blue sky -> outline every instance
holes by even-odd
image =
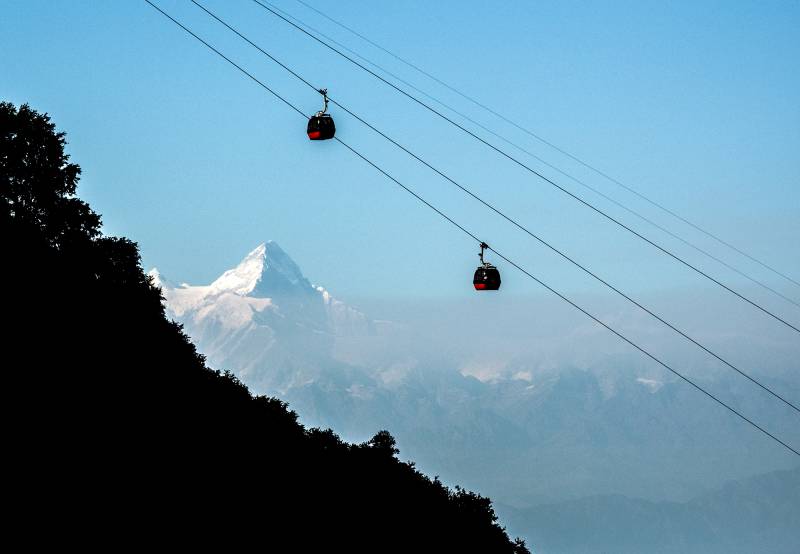
[[[80,193],[103,215],[106,231],[138,240],[146,267],[158,266],[167,278],[198,284],[209,282],[263,240],[276,239],[312,279],[341,297],[472,297],[470,278],[477,260],[477,246],[336,143],[308,142],[303,120],[174,26],[142,1],[58,2],[5,0],[0,25],[0,97],[47,111],[68,135],[70,152],[84,170]],[[536,132],[797,278],[800,272],[800,4],[794,2],[380,2],[308,1]],[[442,122],[246,0],[204,0],[204,4],[344,104],[605,277],[632,292],[708,288],[706,282]],[[334,107],[338,135],[497,248],[567,293],[593,293],[602,289]],[[669,218],[331,24],[293,0],[275,0],[276,4],[559,166],[797,299],[799,290]],[[238,39],[186,0],[163,0],[157,3],[310,114],[320,108],[320,97]],[[522,155],[521,159],[722,279],[797,322],[800,312]],[[539,286],[501,264],[505,295],[539,294]]]

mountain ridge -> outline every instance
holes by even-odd
[[[233,330],[210,325],[200,310],[176,317],[214,367],[236,369],[236,374],[257,391],[276,395],[297,407],[307,425],[335,428],[351,441],[365,440],[373,427],[390,427],[399,443],[426,472],[454,476],[458,482],[489,491],[497,501],[523,506],[577,498],[589,494],[619,494],[656,500],[685,500],[726,480],[742,478],[760,471],[785,467],[781,460],[758,446],[760,438],[742,431],[737,423],[673,378],[655,371],[630,354],[612,354],[585,367],[569,365],[539,369],[540,360],[524,357],[513,359],[497,372],[490,358],[463,361],[434,349],[432,359],[419,355],[417,336],[411,335],[395,345],[402,322],[373,333],[363,327],[349,335],[328,330],[330,312],[309,325],[302,319],[309,306],[294,303],[294,295],[275,295],[269,299],[270,307]],[[798,435],[785,414],[773,411],[763,397],[752,396],[742,382],[727,379],[713,381],[714,388],[739,402],[749,402],[748,412],[762,420],[772,420],[787,437]],[[681,471],[674,452],[683,452],[696,460],[691,471]],[[318,292],[309,296],[317,306],[326,303],[326,295]],[[216,308],[230,313],[229,299],[221,299]],[[167,311],[179,307],[167,290]],[[775,386],[792,392],[790,382]],[[358,312],[359,322],[369,318]]]
[[[536,551],[543,554],[597,554],[610,551],[623,554],[682,552],[688,554],[748,554],[752,552],[768,552],[772,554],[793,554],[800,551],[800,465],[792,469],[776,471],[726,483],[719,488],[705,492],[685,502],[654,501],[620,495],[598,495],[521,509],[499,504],[497,509],[513,532],[528,537],[537,547]]]

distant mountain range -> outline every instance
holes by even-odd
[[[752,553],[793,554],[800,552],[800,467],[791,470],[779,471],[729,483],[718,489],[701,495],[687,502],[655,502],[616,495],[603,495],[521,509],[502,506],[495,507],[511,532],[526,536],[535,545],[537,554],[599,554],[609,552],[620,554],[636,554],[644,552],[655,554],[748,554]]]
[[[181,323],[211,366],[232,371],[256,392],[275,395],[289,402],[307,425],[331,427],[350,440],[365,440],[378,428],[388,428],[397,439],[402,455],[413,458],[422,470],[487,494],[506,507],[514,532],[526,534],[533,545],[553,545],[555,552],[626,551],[617,549],[583,550],[574,547],[592,534],[566,533],[571,525],[601,526],[606,517],[623,526],[625,518],[670,522],[702,511],[703,499],[716,498],[712,491],[728,483],[771,471],[793,468],[797,462],[686,385],[642,370],[634,355],[601,359],[592,367],[561,366],[549,371],[534,371],[519,360],[512,371],[500,376],[478,364],[396,355],[394,341],[404,322],[373,321],[365,314],[334,299],[324,288],[312,285],[291,258],[273,241],[258,246],[238,265],[207,286],[175,285],[153,270],[150,274],[162,288],[169,315]],[[760,421],[771,421],[772,429],[800,445],[800,428],[794,413],[774,409],[769,399],[754,394],[742,381],[714,380],[714,390]],[[699,519],[700,528],[687,541],[713,536],[714,521]],[[800,397],[798,382],[774,383],[795,398]],[[621,544],[597,528],[598,545]],[[646,528],[641,536],[658,537],[661,522]],[[794,510],[800,503],[796,496],[785,500]],[[685,553],[677,542],[664,551]],[[367,355],[371,348],[391,355]],[[562,532],[573,538],[558,543]],[[776,474],[778,480],[795,474]]]

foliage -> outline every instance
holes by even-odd
[[[128,239],[103,236],[99,216],[75,196],[80,170],[64,152],[65,138],[44,113],[0,102],[0,226],[4,263],[1,284],[8,298],[4,344],[6,406],[11,415],[7,442],[11,472],[17,479],[8,500],[16,503],[20,523],[49,531],[43,535],[62,543],[153,546],[168,544],[180,546],[223,539],[226,551],[247,543],[278,551],[528,552],[522,542],[511,542],[498,523],[489,499],[458,487],[453,491],[398,459],[395,439],[385,430],[363,444],[346,444],[330,430],[304,429],[283,401],[254,396],[231,374],[211,371],[177,324],[165,318],[160,292],[142,272],[137,245]]]

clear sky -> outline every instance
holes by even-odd
[[[209,282],[262,241],[274,239],[298,262],[308,277],[342,298],[400,296],[474,296],[469,280],[477,260],[477,246],[335,142],[313,143],[305,137],[305,121],[139,0],[69,1],[3,0],[0,15],[0,97],[48,112],[69,137],[69,151],[84,170],[79,194],[103,215],[106,231],[138,240],[146,268],[156,266],[170,279],[198,284]],[[309,2],[557,144],[797,278],[800,269],[800,2],[397,2],[308,0]],[[204,0],[204,4],[332,96],[608,279],[634,292],[707,287],[706,282],[423,110],[247,0]],[[601,288],[334,107],[338,134],[495,247],[566,292],[596,292]],[[731,253],[418,74],[292,0],[275,0],[276,4],[557,165],[799,300],[800,289]],[[185,0],[159,0],[160,5],[310,114],[319,109],[321,98]],[[539,164],[509,149],[545,174],[796,322],[800,312]],[[506,295],[539,293],[538,285],[500,263]]]

